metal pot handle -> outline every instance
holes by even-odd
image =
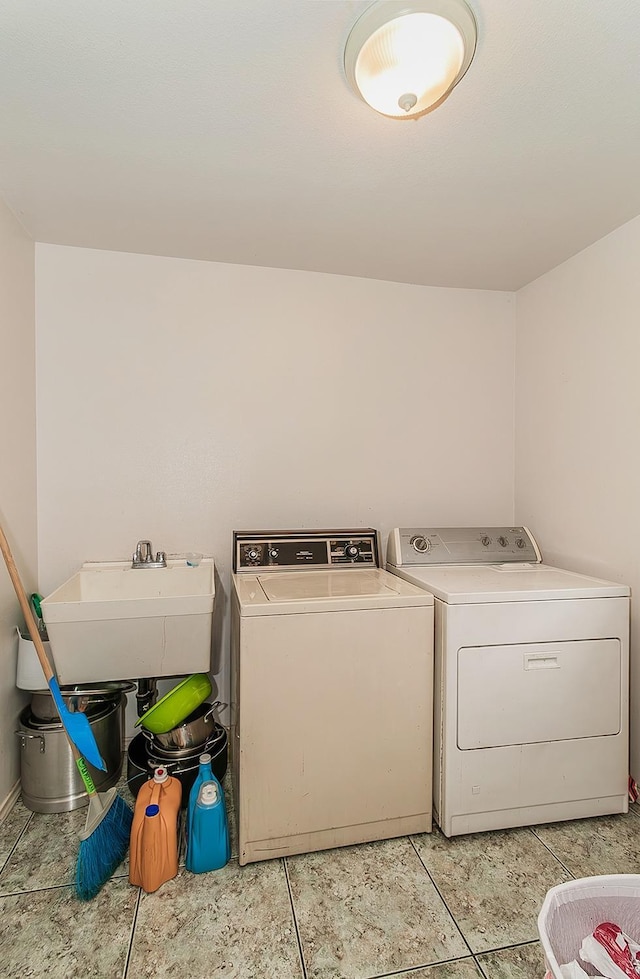
[[[217,747],[219,742],[225,737],[226,733],[225,728],[220,725],[216,725],[220,729],[215,732],[213,736],[208,743],[208,746],[206,750],[210,752]]]
[[[40,740],[40,753],[45,753],[45,736],[42,734],[31,734],[22,730],[17,730],[13,733],[22,739],[36,739]]]
[[[108,698],[101,696],[72,695],[67,698],[68,702],[68,706],[71,713],[86,713],[87,708],[96,704],[107,702]]]
[[[172,760],[168,760],[161,765],[158,765],[157,761],[147,757],[147,762],[148,770],[152,773],[149,777],[149,779],[153,779],[153,774],[158,767],[164,768],[170,776],[173,776],[181,773],[180,763],[180,759]]]
[[[222,709],[227,708],[228,704],[224,702],[218,700],[213,703],[209,709],[203,716],[202,720],[205,720],[212,716],[213,712],[218,709]]]

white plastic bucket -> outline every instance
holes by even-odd
[[[548,891],[538,917],[538,929],[548,970],[555,979],[563,979],[560,966],[579,958],[581,942],[604,922],[612,922],[620,926],[621,930],[636,941],[640,940],[640,875],[617,875],[597,876],[570,881],[556,886]],[[580,962],[583,969],[590,975],[596,971],[590,965]]]
[[[24,636],[17,627],[18,639],[18,650],[16,674],[16,686],[20,689],[30,691],[39,691],[47,689],[47,682],[37,656],[33,642],[29,636]],[[49,641],[44,641],[43,645],[51,664],[52,662],[51,647]]]

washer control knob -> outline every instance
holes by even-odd
[[[251,563],[257,562],[260,556],[260,553],[258,549],[254,547],[250,547],[245,552],[247,560]]]
[[[483,546],[487,547],[491,544],[491,540],[489,536],[485,535],[481,537],[481,542]]]
[[[357,558],[360,553],[359,547],[354,544],[349,544],[345,546],[345,555],[352,560]]]
[[[410,544],[417,553],[425,553],[429,551],[431,546],[430,541],[422,535],[416,535],[410,539]]]
[[[498,540],[498,544],[502,547],[506,547],[508,543],[507,539],[503,536],[499,536],[497,540]]]
[[[273,547],[269,549],[269,557],[273,560],[277,559],[277,558],[279,554],[279,550]]]
[[[517,538],[515,542],[517,547],[521,549],[525,547],[525,543],[523,539],[521,538]]]

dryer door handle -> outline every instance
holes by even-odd
[[[560,668],[557,655],[539,654],[525,654],[524,659],[524,669],[527,671],[534,670],[555,669]]]

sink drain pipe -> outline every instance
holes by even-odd
[[[137,682],[138,686],[136,696],[137,716],[142,717],[151,707],[155,705],[157,698],[157,678],[140,678]]]

